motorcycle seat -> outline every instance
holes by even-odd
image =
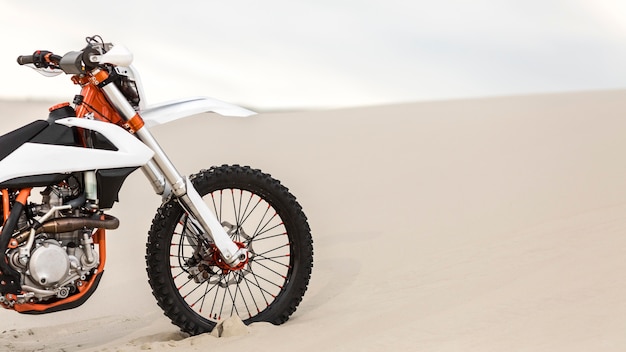
[[[48,122],[42,120],[38,120],[19,128],[4,135],[0,136],[0,160],[2,160],[12,153],[22,145],[30,140],[47,127],[49,126]]]

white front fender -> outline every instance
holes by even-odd
[[[140,111],[139,114],[144,121],[146,127],[150,128],[159,125],[163,124],[186,117],[206,112],[214,112],[224,116],[247,117],[257,113],[241,107],[212,98],[206,97],[195,97],[168,102],[147,107],[146,109]]]

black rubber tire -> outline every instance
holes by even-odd
[[[251,249],[249,262],[242,270],[216,273],[218,267],[212,267],[209,279],[201,283],[192,280],[188,265],[193,250],[189,240],[194,241],[185,227],[186,214],[176,200],[171,200],[163,204],[158,210],[148,235],[146,258],[149,281],[158,304],[175,325],[192,335],[208,332],[221,320],[235,313],[247,324],[258,321],[270,322],[276,325],[286,322],[300,303],[309,283],[313,262],[313,243],[307,219],[295,198],[280,182],[269,175],[249,167],[236,165],[224,165],[201,171],[190,178],[198,192],[216,213],[220,222],[226,221],[243,230],[245,222],[260,219],[252,235],[232,235],[234,240],[239,241]],[[275,210],[275,216],[266,219],[267,211],[262,208]],[[232,207],[224,206],[225,202],[232,202]],[[279,251],[288,251],[288,255],[281,255]],[[209,308],[209,303],[213,303],[209,312],[202,311]],[[232,214],[228,215],[226,208],[231,208]],[[269,249],[264,248],[264,252],[258,249],[269,245]],[[216,203],[216,197],[220,202],[220,207]],[[248,227],[246,231],[250,231],[255,227]],[[258,214],[263,209],[265,215]],[[253,201],[258,203],[253,208]]]

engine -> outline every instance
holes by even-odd
[[[65,298],[77,291],[94,272],[100,263],[100,259],[92,238],[97,228],[116,226],[117,219],[110,217],[106,226],[107,220],[102,220],[103,215],[93,209],[85,209],[85,199],[80,197],[80,185],[70,179],[58,185],[50,186],[43,191],[41,204],[31,204],[18,223],[18,233],[11,238],[12,248],[7,253],[8,264],[21,274],[21,288],[26,294],[21,297],[27,301],[35,303],[55,298],[60,299]],[[29,221],[29,218],[38,219],[41,223]],[[74,206],[66,204],[74,202]]]
[[[29,258],[26,262],[20,258],[18,250],[10,256],[10,265],[17,270],[22,273],[23,279],[22,289],[27,292],[31,292],[33,297],[41,300],[53,297],[60,298],[65,298],[78,289],[77,285],[81,285],[98,265],[99,261],[98,254],[88,241],[81,240],[79,246],[74,242],[65,243],[52,239],[45,239],[45,236],[41,236],[36,241]]]

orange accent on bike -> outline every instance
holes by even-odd
[[[209,261],[210,265],[218,266],[222,270],[222,274],[226,275],[229,271],[237,271],[242,269],[248,264],[249,260],[249,256],[250,255],[246,254],[246,259],[237,265],[233,267],[229,266],[228,264],[224,262],[220,254],[219,250],[215,244],[210,244],[212,250],[212,254]],[[234,241],[238,248],[245,248],[245,246],[242,242]]]
[[[12,238],[7,246],[9,249],[13,249],[18,247],[19,245],[19,244],[16,239]]]
[[[121,126],[124,121],[115,108],[113,108],[106,98],[101,90],[95,85],[90,83],[82,87],[81,94],[83,97],[83,103],[77,107],[76,112],[78,117],[84,117],[90,112],[94,114],[94,119],[101,121],[113,123]]]
[[[73,302],[82,297],[85,293],[90,291],[89,290],[94,281],[95,275],[94,278],[85,284],[83,281],[78,281],[83,284],[77,284],[77,286],[79,293],[65,299],[60,300],[50,304],[37,304],[33,303],[15,304],[13,307],[14,310],[21,313],[23,312],[42,311],[65,304]]]
[[[144,120],[138,115],[140,114],[135,114],[132,118],[125,123],[123,127],[124,127],[132,134],[141,129],[144,125]]]
[[[99,245],[99,249],[100,263],[97,269],[98,272],[102,272],[104,270],[104,266],[106,261],[106,231],[103,229],[98,229],[94,235],[93,236],[94,243],[98,244]],[[104,220],[104,215],[100,218]]]
[[[82,79],[78,78],[79,82],[84,82],[81,89],[82,103],[76,107],[76,116],[81,118],[86,116],[87,114],[92,113],[95,120],[112,123],[121,126],[123,125],[124,121],[115,108],[113,108],[101,90],[87,78]],[[80,132],[79,137],[83,146],[87,146],[83,128],[77,128]]]
[[[89,83],[89,80],[87,76],[83,75],[75,75],[71,77],[71,79],[74,84],[83,86]]]
[[[4,218],[3,223],[7,220],[10,214],[10,207],[8,189],[2,189],[3,213]],[[25,205],[30,194],[31,188],[25,188],[20,191],[15,201]]]
[[[91,77],[91,80],[90,80],[93,84],[97,85],[105,81],[109,76],[108,72],[104,70],[93,70],[96,71]]]
[[[4,217],[3,223],[8,219],[10,212],[10,207],[8,189],[2,189],[2,193],[3,207],[3,219]]]
[[[77,301],[87,293],[90,292],[98,274],[103,271],[106,260],[106,246],[105,229],[98,229],[93,236],[94,242],[98,244],[99,249],[100,261],[96,274],[92,275],[89,281],[80,281],[81,284],[77,286],[79,292],[71,296],[49,304],[34,303],[16,304],[12,308],[18,312],[28,312],[37,311],[39,312],[47,310],[51,308],[63,305]]]
[[[22,204],[22,205],[26,205],[27,200],[30,195],[32,188],[23,188],[25,189],[21,189],[16,199],[16,202],[18,202]]]
[[[70,105],[70,103],[68,102],[64,102],[62,103],[61,103],[54,105],[49,108],[49,112],[51,112],[57,109],[65,107]]]
[[[16,295],[12,294],[8,293],[10,294],[6,294],[5,297],[7,302],[15,302],[17,299]],[[13,307],[3,305],[3,307],[7,309],[11,309]]]

